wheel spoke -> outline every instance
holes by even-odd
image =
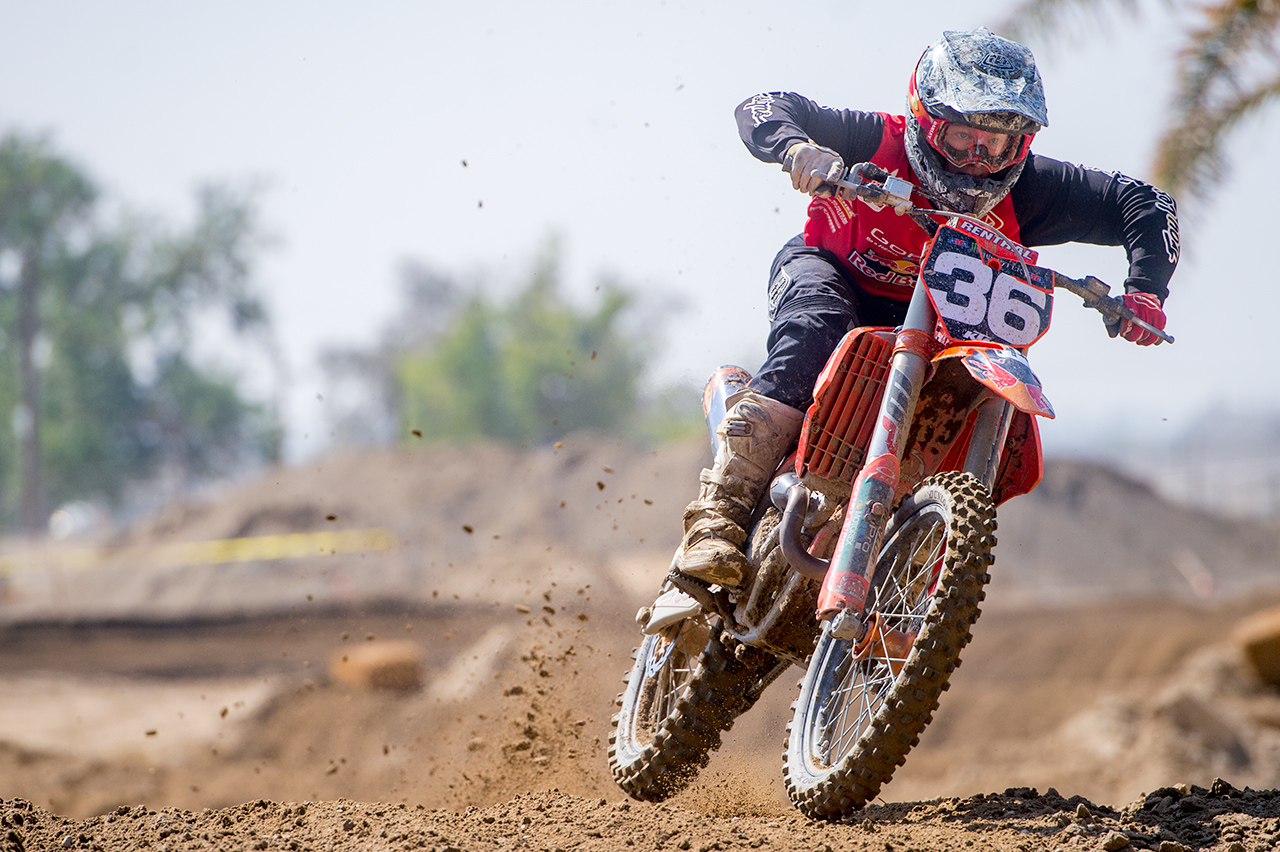
[[[911,541],[909,549],[899,554],[885,580],[877,608],[882,615],[889,618],[891,627],[913,633],[926,613],[936,588],[945,552],[946,538],[946,527],[940,518],[932,518],[928,528]]]
[[[833,765],[852,749],[862,732],[879,711],[895,677],[888,667],[875,660],[855,661],[850,657],[843,666],[838,684],[827,692],[818,715],[823,720],[819,741],[814,756],[824,765]],[[851,647],[843,643],[834,652],[849,655]]]
[[[665,720],[673,713],[682,692],[693,676],[696,666],[697,658],[688,654],[683,647],[683,642],[692,632],[706,630],[706,623],[694,623],[697,619],[685,619],[669,633],[655,636],[645,645],[647,655],[639,669],[643,674],[643,681],[639,686],[634,734],[639,742],[651,742]]]
[[[865,630],[859,641],[840,640],[824,632],[810,662],[791,728],[786,760],[788,792],[793,802],[809,816],[833,818],[867,803],[891,777],[927,723],[977,614],[976,597],[951,594],[943,586],[986,582],[995,511],[985,490],[968,474],[947,471],[921,482],[900,504],[888,524],[862,617]]]
[[[874,594],[875,609],[883,620],[883,633],[877,637],[869,653],[853,660],[851,643],[833,643],[828,653],[845,656],[844,661],[832,659],[831,688],[822,691],[821,706],[816,708],[815,736],[811,739],[810,757],[818,766],[833,767],[850,753],[883,706],[906,660],[903,652],[891,650],[886,640],[888,630],[898,630],[913,637],[922,624],[935,592],[945,554],[947,531],[945,519],[934,512],[923,512],[898,530],[893,541],[886,545],[887,562],[881,562]]]
[[[692,675],[693,669],[688,666],[688,657],[677,651],[677,658],[681,661],[679,665],[674,663],[663,670],[660,682],[662,686],[659,697],[656,717],[660,719],[665,718],[674,707],[679,694]]]

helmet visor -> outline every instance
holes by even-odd
[[[934,122],[927,135],[928,143],[955,167],[977,169],[990,173],[998,172],[1021,160],[1025,156],[1029,134],[1015,134],[989,131],[956,122],[940,120]]]

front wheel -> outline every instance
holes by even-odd
[[[866,633],[859,642],[838,639],[823,631],[793,707],[784,766],[785,785],[794,804],[809,817],[835,819],[861,807],[890,779],[929,722],[978,615],[995,541],[995,509],[988,491],[972,475],[946,472],[926,479],[903,500],[887,524],[865,611]]]

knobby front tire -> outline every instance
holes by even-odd
[[[811,818],[837,819],[861,807],[874,797],[902,763],[929,722],[979,614],[995,541],[995,508],[988,492],[973,475],[947,472],[926,479],[904,499],[888,522],[865,613],[880,615],[881,635],[914,636],[908,651],[891,639],[876,638],[862,654],[855,654],[855,643],[823,634],[809,663],[793,713],[784,760],[784,780],[793,804]]]

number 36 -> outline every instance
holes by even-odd
[[[1048,326],[1050,296],[1044,291],[1003,272],[998,275],[979,258],[951,251],[938,253],[931,271],[930,289],[937,312],[950,324],[957,323],[1000,342],[1015,346],[1027,346],[1036,340]]]

